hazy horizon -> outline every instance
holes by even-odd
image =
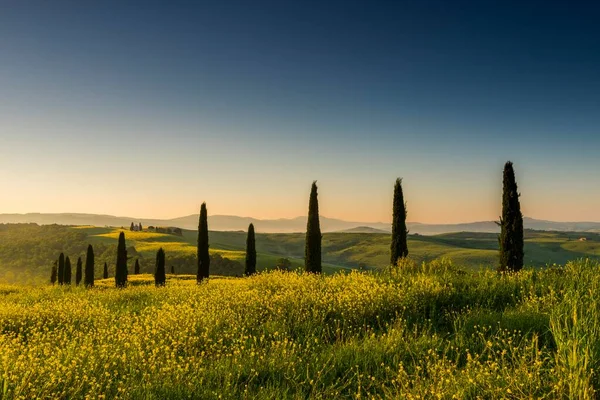
[[[434,1],[378,4],[367,2],[198,2],[137,4],[111,1],[93,4],[64,1],[27,1],[0,5],[0,170],[0,213],[91,213],[168,219],[197,213],[201,202],[206,201],[210,215],[248,215],[261,219],[292,218],[306,214],[311,181],[318,180],[320,215],[356,222],[390,222],[394,179],[402,176],[409,221],[443,224],[498,220],[504,161],[514,161],[524,216],[551,221],[600,221],[600,29],[598,4],[567,5],[550,2],[503,2],[498,4]]]
[[[136,222],[146,220],[170,220],[191,217],[197,217],[198,213],[187,214],[170,217],[141,216],[137,215],[115,214],[111,214],[87,212],[51,212],[47,213],[41,212],[28,212],[24,213],[0,213],[0,215],[70,215],[94,215],[121,218],[131,218],[132,222]],[[249,215],[223,214],[213,214],[209,213],[207,217],[230,217],[246,219],[265,220],[273,221],[280,220],[291,220],[299,218],[306,218],[306,215],[300,215],[289,217],[261,218]],[[457,225],[478,223],[487,222],[495,222],[499,219],[477,220],[469,220],[453,222],[424,222],[416,220],[412,220],[409,218],[406,223],[413,224],[440,225]],[[354,219],[337,218],[326,215],[320,214],[320,218],[334,219],[352,223],[379,224],[391,224],[391,220],[387,221],[383,220],[364,220],[362,221]],[[544,219],[534,218],[527,215],[523,215],[524,219],[530,219],[538,221],[544,221],[560,223],[595,223],[600,224],[600,221],[588,220],[572,220]]]

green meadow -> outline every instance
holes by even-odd
[[[98,278],[105,261],[112,276],[115,261],[117,238],[121,229],[105,227],[20,224],[0,225],[0,282],[35,284],[47,282],[52,264],[62,251],[74,261],[79,257],[84,258],[87,245],[91,243],[94,247]],[[487,269],[496,267],[498,252],[497,234],[463,232],[430,236],[410,235],[408,243],[411,259],[418,263],[445,259],[465,269]],[[323,238],[323,269],[326,274],[355,269],[375,270],[387,267],[389,262],[390,235],[383,233],[324,233]],[[131,269],[136,258],[140,260],[142,272],[153,273],[156,252],[161,247],[166,251],[167,269],[173,266],[177,274],[195,274],[197,231],[183,230],[183,236],[151,232],[134,232],[124,229]],[[600,233],[525,231],[525,265],[536,267],[558,264],[581,258],[600,258]],[[293,269],[303,267],[305,234],[265,234],[257,233],[256,246],[258,255],[257,268],[261,271],[273,269],[280,258],[289,258]],[[210,254],[217,259],[211,265],[212,274],[227,276],[239,276],[243,273],[246,233],[210,231]]]
[[[395,267],[372,271],[322,275],[274,271],[243,278],[213,277],[199,286],[194,275],[167,275],[166,287],[155,287],[151,274],[132,275],[127,289],[115,289],[113,279],[98,280],[94,288],[42,285],[34,287],[0,285],[0,399],[455,399],[593,399],[600,388],[600,264],[588,260],[547,268],[527,268],[517,274],[501,276],[490,270],[470,270],[441,260],[420,264],[408,261]]]

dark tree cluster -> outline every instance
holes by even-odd
[[[83,280],[85,287],[92,287],[94,284],[94,255],[92,245],[88,245],[86,257],[85,269],[84,270],[82,258],[78,257],[75,274],[75,283],[78,287]],[[70,258],[64,256],[64,253],[60,253],[58,260],[54,264],[52,268],[51,279],[51,283],[53,284],[58,281],[59,285],[70,285],[72,281],[72,270]]]

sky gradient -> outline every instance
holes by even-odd
[[[360,2],[258,1],[89,2],[55,1],[1,2],[0,8],[0,213],[51,212],[84,212],[164,219],[197,213],[201,202],[207,201],[209,213],[271,218],[293,217],[306,214],[311,181],[318,180],[321,215],[355,221],[390,221],[394,178],[402,176],[410,221],[448,223],[497,219],[500,212],[502,167],[506,160],[514,161],[524,216],[559,221],[600,221],[600,6],[596,3],[457,1]]]

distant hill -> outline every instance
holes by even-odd
[[[360,226],[353,228],[341,231],[341,232],[346,233],[376,233],[389,234],[389,231],[387,231],[366,226]]]
[[[94,245],[98,275],[105,261],[109,265],[109,274],[113,277],[119,228],[83,226],[20,224],[0,224],[0,283],[23,283],[30,284],[47,282],[51,266],[61,252],[75,260],[79,257],[84,257],[88,244]],[[498,259],[498,241],[496,233],[459,232],[436,235],[409,235],[408,242],[411,259],[418,263],[444,258],[448,259],[461,268],[494,268]],[[364,226],[353,228],[354,233],[342,232],[324,233],[322,243],[323,272],[330,273],[356,268],[371,269],[386,267],[390,261],[390,233],[373,233],[372,228],[366,228],[368,232],[356,232]],[[196,256],[197,230],[183,230],[181,235],[151,232],[130,232],[126,227],[125,235],[130,265],[138,258],[143,272],[152,273],[155,263],[156,251],[160,248],[166,249],[167,265],[174,266],[177,273],[194,274],[197,267]],[[554,263],[563,264],[570,260],[588,257],[600,260],[600,234],[573,232],[554,232],[525,230],[525,263],[529,266],[542,266]],[[256,238],[257,262],[258,270],[274,268],[280,258],[287,258],[294,268],[303,268],[304,262],[305,233],[257,233]],[[232,276],[241,275],[245,258],[246,232],[222,231],[210,231],[211,274]]]
[[[53,224],[70,225],[85,225],[119,227],[129,227],[131,222],[140,222],[145,226],[173,226],[192,230],[197,229],[198,221],[198,214],[171,219],[143,219],[131,217],[93,214],[71,213],[52,214],[31,213],[27,214],[0,214],[0,223],[35,223],[43,225]],[[254,224],[257,232],[270,233],[295,233],[304,232],[306,228],[306,217],[299,217],[288,219],[276,219],[264,220],[248,217],[221,215],[213,215],[208,217],[210,230],[219,231],[245,231],[250,223]],[[455,224],[426,224],[415,222],[407,222],[408,228],[411,234],[430,235],[457,232],[498,233],[500,229],[493,220],[467,223]],[[568,232],[600,232],[600,222],[557,222],[524,218],[525,229]],[[323,232],[339,232],[367,228],[372,229],[376,232],[391,232],[390,223],[348,221],[320,216],[321,228]]]

